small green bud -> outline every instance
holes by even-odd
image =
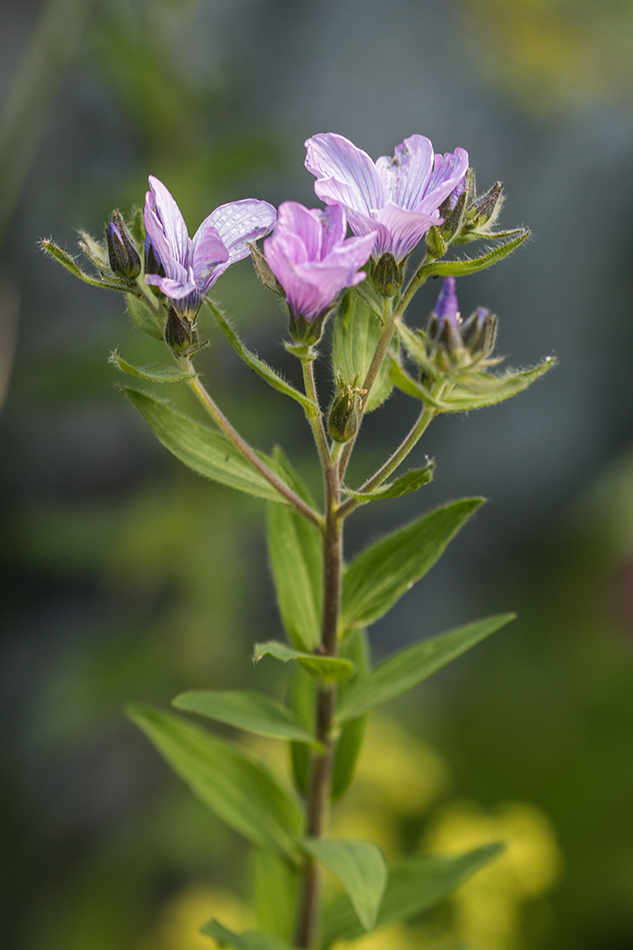
[[[399,265],[392,253],[385,252],[376,263],[372,257],[370,264],[370,274],[371,280],[376,290],[382,297],[391,298],[398,292],[402,284],[404,277],[404,259]]]
[[[327,317],[335,307],[331,306],[317,316],[315,320],[309,321],[302,316],[295,314],[290,310],[289,321],[289,331],[295,343],[310,347],[318,343],[321,338],[325,321]]]
[[[447,246],[439,230],[435,226],[431,226],[426,236],[427,256],[427,260],[435,260],[444,256],[447,250]]]
[[[119,211],[115,209],[106,228],[106,238],[110,267],[113,273],[120,277],[135,279],[141,273],[141,261],[129,231]]]
[[[464,322],[461,328],[461,336],[463,344],[474,358],[487,358],[493,352],[496,340],[498,317],[485,308],[480,307]]]
[[[255,242],[246,242],[250,252],[256,274],[260,281],[270,290],[281,297],[285,297],[284,290],[272,271],[264,254],[260,251]]]
[[[170,306],[165,327],[165,341],[176,353],[186,353],[197,341],[197,335],[194,327],[187,319],[180,316],[172,306]]]
[[[337,390],[329,413],[327,428],[328,433],[333,440],[343,443],[349,441],[357,432],[359,421],[359,411],[362,406],[362,397],[367,391],[357,388],[358,376],[352,386],[339,377],[337,381]]]
[[[471,204],[467,211],[466,219],[468,228],[489,230],[494,224],[503,203],[503,199],[502,195],[503,185],[502,181],[496,181],[488,191],[474,200]]]

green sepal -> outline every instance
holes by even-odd
[[[209,299],[205,298],[206,302],[230,344],[240,358],[255,372],[276,390],[292,398],[300,404],[309,418],[315,418],[320,415],[320,411],[313,401],[294,387],[280,376],[266,363],[249,350],[242,342],[232,328],[222,313]]]
[[[426,236],[427,258],[435,260],[444,256],[447,251],[447,246],[441,234],[435,226],[431,226]]]
[[[267,514],[267,545],[280,614],[286,632],[292,644],[299,650],[310,651],[316,648],[321,638],[322,584],[323,562],[321,533],[317,527],[292,509],[271,504]],[[311,507],[316,507],[309,491],[280,448],[276,446],[273,452],[273,461],[276,473]]]
[[[339,800],[345,793],[351,784],[362,747],[367,720],[366,714],[349,720],[342,726],[335,746],[332,770],[331,795],[333,801]],[[354,663],[355,669],[354,675],[339,685],[337,701],[341,704],[354,684],[362,681],[370,669],[369,645],[366,632],[363,628],[357,628],[341,640],[341,656],[348,658]]]
[[[387,866],[380,848],[368,842],[327,839],[315,839],[307,838],[300,841],[300,847],[332,873],[339,880],[346,892],[360,922],[365,930],[373,929],[387,882]]]
[[[127,219],[127,223],[132,237],[142,257],[143,255],[146,235],[146,231],[144,221],[144,207],[134,206],[131,211]]]
[[[425,345],[425,337],[423,331],[419,330],[415,332],[410,329],[402,320],[395,320],[395,327],[396,331],[406,351],[417,364],[429,377],[434,378],[437,374],[436,368],[428,357]],[[400,367],[396,364],[396,369]]]
[[[171,383],[180,382],[188,379],[195,378],[196,374],[185,371],[174,365],[151,364],[143,367],[137,367],[123,359],[115,350],[110,355],[108,362],[128,374],[149,381],[159,383]]]
[[[347,289],[338,308],[334,325],[332,344],[332,365],[335,374],[351,386],[362,385],[366,377],[383,328],[379,316],[361,294],[354,289]],[[384,402],[393,388],[389,380],[385,360],[367,401],[365,411],[371,412]]]
[[[517,237],[498,246],[493,248],[487,253],[477,258],[471,259],[460,259],[449,261],[436,261],[422,266],[415,279],[419,277],[442,276],[464,276],[484,270],[507,257],[523,243],[531,233],[528,229],[517,229],[519,233]],[[495,234],[489,234],[485,237],[494,238]]]
[[[343,488],[343,493],[362,502],[398,497],[415,491],[432,481],[435,467],[435,461],[430,459],[424,467],[408,471],[393,482],[385,484],[376,490],[364,492]]]
[[[490,635],[514,619],[516,615],[511,612],[488,618],[465,625],[433,638],[426,639],[389,657],[361,680],[351,684],[339,703],[335,722],[342,724],[402,694],[420,683]]]
[[[504,848],[503,843],[490,843],[457,857],[441,857],[429,856],[405,859],[391,868],[374,929],[397,921],[410,919],[438,904],[473,874],[500,854]],[[338,940],[355,940],[362,936],[364,932],[348,897],[344,894],[325,909],[322,924],[321,949],[325,950]]]
[[[423,577],[439,558],[450,541],[483,502],[481,497],[456,501],[422,516],[410,524],[399,529],[363,551],[350,565],[343,579],[342,614],[341,624],[343,629],[371,624],[384,615],[411,586]]]
[[[153,338],[164,342],[164,327],[158,313],[145,301],[130,293],[126,293],[126,300],[128,312],[135,325],[141,330]]]
[[[146,393],[126,387],[120,387],[121,391],[141,413],[152,428],[158,439],[169,451],[195,472],[227,486],[254,496],[286,505],[286,500],[240,454],[227,436],[197,423]],[[258,452],[259,457],[269,464],[270,460]]]
[[[280,853],[267,848],[258,847],[253,849],[251,869],[253,896],[257,920],[257,927],[259,931],[282,940],[291,940],[295,922],[294,917],[298,879],[298,868]]]
[[[216,940],[220,947],[227,947],[236,950],[292,950],[291,945],[273,936],[256,931],[250,931],[239,934],[233,932],[222,925],[215,918],[201,926],[201,933]]]
[[[354,664],[349,659],[322,656],[297,650],[277,641],[268,641],[254,646],[253,660],[256,664],[267,654],[283,662],[296,661],[308,672],[325,684],[343,681],[354,673]]]
[[[95,278],[84,272],[69,253],[61,248],[49,239],[45,239],[40,242],[42,250],[67,269],[76,277],[91,285],[104,289],[129,292],[132,281],[118,281],[114,278]]]
[[[174,770],[200,799],[229,826],[257,845],[271,847],[284,853],[292,859],[296,857],[295,840],[301,832],[303,821],[299,806],[278,783],[266,767],[252,759],[234,744],[209,734],[198,726],[178,716],[144,704],[133,704],[127,707],[127,715],[143,731]]]
[[[84,231],[79,231],[80,237],[79,246],[84,254],[99,271],[110,270],[110,265],[108,251],[105,243],[96,241],[91,235]]]
[[[321,745],[303,725],[300,719],[288,708],[265,694],[254,691],[208,690],[190,690],[177,695],[171,702],[178,709],[199,714],[242,730],[269,737],[278,738],[307,743],[318,749],[322,749]]]

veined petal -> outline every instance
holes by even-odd
[[[191,271],[184,282],[157,275],[146,275],[146,283],[156,286],[169,298],[175,300],[181,300],[197,290],[196,282],[193,277],[193,273]]]
[[[460,182],[466,173],[469,161],[468,153],[463,148],[456,148],[454,153],[439,154],[435,156],[435,165],[424,196],[415,210],[430,214],[437,209],[443,201],[447,198]]]
[[[425,136],[415,134],[396,147],[394,157],[383,156],[377,160],[376,165],[385,186],[387,200],[405,209],[414,210],[423,197],[433,171],[434,152],[431,141]]]
[[[379,213],[379,221],[387,230],[389,234],[389,246],[384,248],[381,253],[388,252],[393,254],[397,261],[401,261],[405,257],[415,248],[432,225],[440,223],[442,219],[437,214],[433,216],[429,214],[400,208],[394,204],[388,203]],[[377,254],[377,247],[374,251],[374,258]]]
[[[215,227],[229,254],[228,265],[248,256],[249,252],[246,242],[254,241],[270,232],[274,226],[277,214],[275,208],[267,202],[256,199],[244,199],[219,206],[202,223],[199,230],[210,224]]]
[[[326,266],[345,267],[350,271],[355,271],[369,260],[378,236],[375,231],[367,235],[348,239],[342,242],[329,253],[321,262]]]
[[[157,249],[165,266],[164,256],[170,257],[182,265],[187,266],[188,244],[188,231],[180,210],[168,189],[155,176],[149,176],[150,191],[146,194],[145,217],[146,230]]]
[[[335,204],[327,207],[324,211],[320,212],[321,221],[325,223],[322,229],[321,258],[324,259],[334,247],[338,245],[345,239],[347,230],[347,222],[345,212],[341,205]]]
[[[307,151],[305,164],[307,168],[317,179],[315,191],[319,198],[330,204],[341,203],[346,207],[368,215],[371,210],[382,207],[385,200],[385,191],[376,167],[369,156],[344,137],[333,133],[321,133],[310,138],[305,143]]]
[[[303,316],[307,320],[314,320],[331,301],[324,300],[323,295],[318,285],[306,280],[300,269],[305,266],[305,262],[297,263],[287,257],[282,242],[269,237],[264,243],[264,252],[269,265],[275,276],[284,289],[287,301],[292,311]]]
[[[207,289],[209,285],[209,280],[220,265],[229,263],[229,252],[220,237],[216,228],[208,222],[207,217],[192,239],[191,254],[191,265],[195,282],[199,289]]]
[[[275,236],[280,235],[291,237],[293,243],[296,247],[296,257],[290,257],[296,262],[300,259],[313,260],[321,256],[322,235],[323,231],[322,217],[324,213],[316,209],[308,209],[298,202],[286,201],[279,206]],[[298,241],[302,243],[305,254],[300,253]]]

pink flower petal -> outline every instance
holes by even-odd
[[[404,209],[414,210],[424,194],[432,174],[434,154],[432,144],[427,137],[415,134],[396,147],[394,158],[383,156],[377,160],[376,165],[384,183],[388,201]]]
[[[317,196],[327,203],[338,203],[366,214],[384,204],[385,192],[382,181],[374,164],[368,155],[341,135],[330,133],[320,133],[305,141],[307,152],[305,164],[308,170],[318,179],[315,185]]]

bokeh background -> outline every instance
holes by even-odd
[[[354,797],[334,819],[341,834],[373,836],[390,856],[428,849],[449,853],[495,836],[509,841],[508,854],[434,913],[358,946],[394,950],[629,950],[633,942],[633,3],[627,0],[166,0],[4,0],[0,12],[0,560],[1,651],[0,704],[4,946],[11,950],[200,950],[212,944],[196,930],[210,915],[247,924],[249,864],[240,842],[195,801],[121,714],[128,698],[166,704],[183,687],[284,687],[273,663],[252,671],[250,643],[281,633],[265,558],[262,506],[188,473],[162,449],[114,387],[120,379],[106,358],[115,345],[132,361],[161,360],[160,346],[129,325],[119,297],[83,286],[38,252],[37,238],[51,236],[71,250],[79,226],[99,236],[110,210],[142,203],[148,172],[166,181],[193,229],[216,204],[245,196],[316,203],[304,161],[303,139],[319,131],[340,131],[376,158],[416,131],[430,136],[438,152],[466,146],[483,189],[502,177],[508,194],[502,225],[530,225],[535,237],[509,261],[461,283],[462,311],[484,304],[501,315],[499,349],[518,367],[556,353],[561,366],[516,400],[469,416],[439,419],[418,451],[437,458],[437,481],[417,495],[361,510],[349,526],[348,552],[446,498],[480,493],[492,499],[432,571],[371,634],[375,655],[489,612],[518,608],[520,620],[376,718]],[[319,487],[302,413],[244,369],[211,325],[203,326],[212,343],[200,359],[212,390],[242,432],[265,451],[278,441],[293,451],[306,478]],[[216,294],[253,348],[292,377],[294,367],[281,346],[285,319],[243,261],[220,279]],[[362,478],[407,428],[414,408],[395,396],[369,420],[352,474]],[[438,291],[434,284],[418,294],[411,317],[422,326]],[[193,415],[197,408],[177,391],[172,399]]]

